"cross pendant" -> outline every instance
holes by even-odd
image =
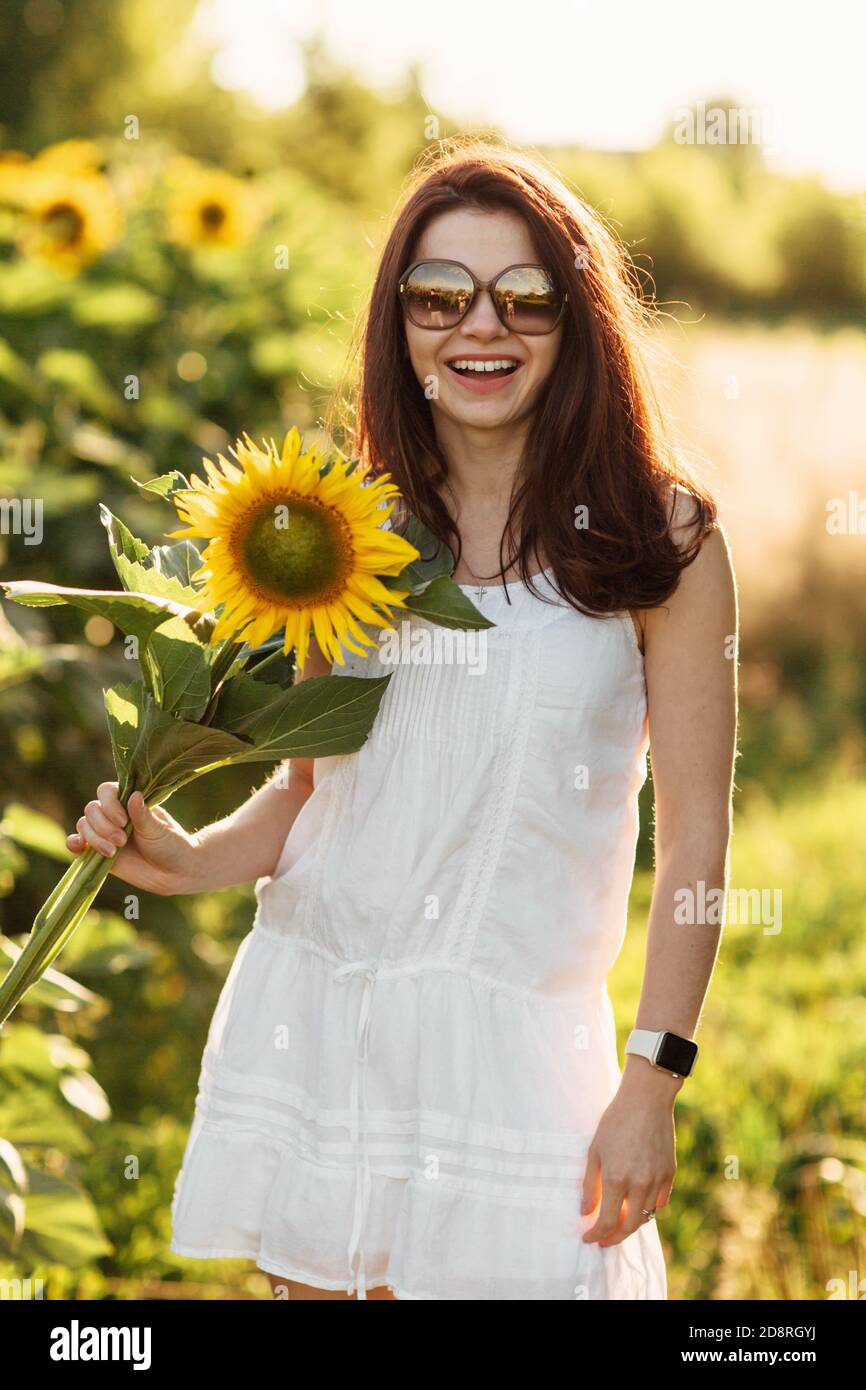
[[[479,587],[476,591],[476,596],[479,601],[483,600],[485,596],[487,591],[486,587]]]

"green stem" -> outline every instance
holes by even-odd
[[[212,691],[209,702],[199,723],[209,725],[217,706],[224,678],[229,672],[237,657],[245,646],[245,642],[226,641],[214,661],[211,670]]]
[[[41,977],[63,948],[85,915],[107,877],[119,849],[112,856],[106,856],[89,847],[69,867],[35,917],[31,934],[20,954],[0,984],[0,1027],[6,1021],[28,991]]]
[[[288,662],[288,658],[281,644],[276,649],[263,659],[252,669],[251,674],[257,678],[260,672],[275,662],[280,660]]]

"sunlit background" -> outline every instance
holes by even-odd
[[[661,1224],[674,1299],[845,1297],[866,1256],[866,1130],[864,1126],[866,827],[866,435],[866,150],[859,97],[866,12],[833,0],[820,6],[553,3],[525,7],[254,0],[11,0],[0,17],[0,517],[0,576],[105,587],[115,582],[97,512],[100,500],[151,544],[175,523],[165,505],[133,484],[174,468],[188,473],[243,431],[276,436],[290,422],[314,433],[346,368],[350,335],[401,187],[415,160],[439,139],[475,130],[537,149],[610,220],[660,302],[654,373],[680,446],[717,495],[742,587],[742,728],[731,886],[783,892],[782,931],[742,922],[728,927],[700,1032],[702,1064],[677,1101],[680,1175]],[[201,1049],[220,985],[253,913],[249,889],[178,899],[142,898],[140,920],[127,921],[122,884],[111,880],[94,912],[0,1042],[0,1274],[43,1277],[48,1296],[267,1298],[267,1281],[247,1262],[184,1262],[168,1253],[169,1202],[190,1120]],[[106,621],[3,603],[0,609],[0,914],[7,956],[63,869],[66,833],[112,765],[100,691],[126,675],[119,635]],[[652,864],[651,785],[647,788],[628,942],[610,980],[623,1041],[640,987]],[[231,810],[253,789],[243,774],[223,772],[175,797],[170,809],[191,830]],[[16,499],[42,499],[44,532],[33,545],[14,523]]]

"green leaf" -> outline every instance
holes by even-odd
[[[171,600],[188,608],[197,606],[198,592],[194,587],[185,585],[180,579],[155,567],[129,558],[119,553],[116,557],[116,567],[124,587],[128,591],[141,593]]]
[[[0,691],[29,679],[33,675],[62,660],[74,660],[74,648],[66,648],[54,646],[35,648],[22,647],[0,648]]]
[[[94,1077],[88,1073],[82,1072],[63,1074],[59,1081],[59,1090],[68,1104],[97,1121],[105,1121],[111,1117],[111,1108],[106,1094]]]
[[[121,788],[128,787],[132,789],[130,775],[130,762],[139,737],[140,707],[146,694],[142,682],[137,681],[103,690],[103,694],[115,766]]]
[[[215,648],[205,649],[182,619],[173,619],[154,632],[140,654],[140,661],[152,694],[161,708],[182,718],[197,721],[203,716],[210,699],[212,687],[210,657]]]
[[[293,684],[295,673],[295,653],[293,648],[288,654],[283,651],[283,635],[279,635],[268,643],[246,654],[248,659],[255,655],[260,655],[262,659],[247,668],[252,678],[260,682],[276,684],[285,690]]]
[[[154,493],[168,501],[172,493],[182,489],[187,491],[190,487],[190,482],[181,472],[174,470],[169,473],[161,475],[144,483],[135,478],[131,479],[141,491]]]
[[[32,581],[0,581],[0,585],[12,601],[35,607],[69,604],[85,611],[105,617],[126,634],[137,636],[142,641],[146,641],[154,630],[170,617],[180,617],[199,630],[203,619],[201,612],[167,597],[139,592],[81,589]],[[118,564],[130,564],[124,557],[118,557]],[[160,577],[168,583],[167,577]]]
[[[38,372],[54,385],[66,391],[88,410],[108,420],[118,420],[124,413],[118,392],[111,388],[92,359],[85,352],[64,348],[51,348],[42,353],[36,364]]]
[[[145,726],[133,755],[131,770],[136,786],[141,789],[149,804],[156,804],[178,787],[206,772],[231,763],[246,760],[247,745],[222,730],[177,719],[158,710]]]
[[[12,802],[5,806],[0,824],[0,833],[26,849],[40,853],[65,863],[71,861],[72,856],[66,845],[66,832],[57,823],[46,816],[20,803]]]
[[[139,473],[146,475],[149,465],[148,455],[117,434],[106,428],[102,421],[82,420],[73,427],[68,437],[68,448],[75,457],[108,468],[123,470],[133,467],[138,469]],[[67,469],[66,478],[70,477]]]
[[[448,546],[439,542],[430,530],[415,516],[411,514],[404,529],[399,533],[420,552],[420,559],[409,563],[397,576],[382,576],[381,581],[387,587],[400,590],[409,589],[412,594],[421,593],[435,579],[442,576],[450,578],[455,566],[455,559]]]
[[[222,728],[234,734],[251,739],[255,746],[238,761],[255,761],[263,758],[320,757],[350,753],[362,746],[373,724],[390,675],[379,678],[324,676],[305,680],[285,691],[244,673],[233,678],[223,691],[216,716]]]
[[[68,301],[72,288],[67,277],[60,276],[50,267],[34,260],[22,258],[4,262],[2,278],[0,278],[0,309],[7,313],[19,315],[42,315],[61,307]]]
[[[0,377],[3,381],[16,387],[29,396],[34,393],[34,383],[33,374],[24,359],[17,354],[5,339],[0,339]]]
[[[74,1013],[88,1008],[94,1014],[105,1013],[106,1004],[98,995],[56,969],[50,967],[28,992],[28,1003],[53,1010],[59,1013]],[[7,937],[0,936],[0,981],[22,953],[22,944],[17,944]]]
[[[30,1268],[45,1263],[57,1263],[73,1268],[88,1264],[112,1252],[113,1248],[106,1239],[93,1203],[87,1195],[71,1184],[32,1167],[28,1167],[28,1193],[26,1199],[26,1225],[18,1253],[20,1259]]]
[[[16,1084],[24,1076],[36,1081],[55,1083],[58,1075],[58,1069],[48,1035],[32,1025],[16,1023],[7,1025],[3,1034],[3,1045],[0,1051],[0,1073],[8,1074],[11,1081]]]
[[[486,619],[452,579],[440,576],[432,581],[422,592],[412,595],[404,601],[406,609],[438,625],[451,628],[477,630],[492,628],[496,625]]]
[[[17,1149],[7,1140],[0,1138],[0,1186],[8,1188],[12,1187],[20,1191],[26,1191],[27,1178],[25,1165]]]
[[[412,563],[423,572],[426,577],[431,579],[443,575],[450,577],[455,567],[455,558],[449,547],[438,539],[416,516],[410,515],[406,525],[399,533],[420,552],[420,559]]]
[[[154,569],[165,575],[175,578],[184,586],[195,591],[195,586],[192,576],[202,565],[202,557],[200,552],[190,540],[184,539],[174,544],[154,547],[151,553],[152,562]]]
[[[29,1086],[25,1088],[5,1082],[0,1094],[0,1134],[16,1145],[35,1145],[59,1148],[68,1153],[82,1154],[91,1150],[91,1145],[64,1105],[55,1098],[55,1094],[42,1086]]]
[[[168,390],[161,389],[152,383],[136,404],[135,412],[137,421],[145,428],[180,436],[191,442],[201,426],[202,422],[190,405],[181,397],[173,394]]]
[[[101,286],[85,285],[74,296],[70,306],[72,317],[82,325],[107,329],[117,333],[128,332],[155,322],[162,310],[161,301],[145,289],[132,283],[115,283]]]
[[[152,963],[157,953],[155,946],[140,939],[132,925],[118,913],[91,910],[65,947],[59,959],[64,971],[74,971],[76,975],[115,976],[132,969],[139,969]]]
[[[149,804],[156,804],[155,797],[166,797],[176,784],[180,785],[205,771],[219,766],[245,752],[247,747],[241,740],[221,730],[179,719],[160,709],[141,682],[137,681],[104,692],[106,706],[119,781],[131,789],[141,790]]]
[[[104,504],[100,504],[99,511],[101,521],[107,531],[113,561],[124,588],[147,593],[157,593],[189,604],[197,592],[191,576],[202,564],[200,552],[187,539],[174,544],[151,548],[132,534],[119,517],[114,516]]]
[[[124,557],[129,561],[145,561],[150,554],[149,546],[133,535],[120,518],[114,516],[104,504],[99,503],[99,517],[108,534],[109,546],[115,568],[124,587],[129,587],[124,582],[124,574],[118,564],[118,557]]]

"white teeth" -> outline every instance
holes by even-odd
[[[506,368],[513,369],[519,365],[517,361],[513,359],[480,360],[466,359],[460,359],[453,362],[449,365],[458,370],[470,370],[478,372],[491,371]]]

